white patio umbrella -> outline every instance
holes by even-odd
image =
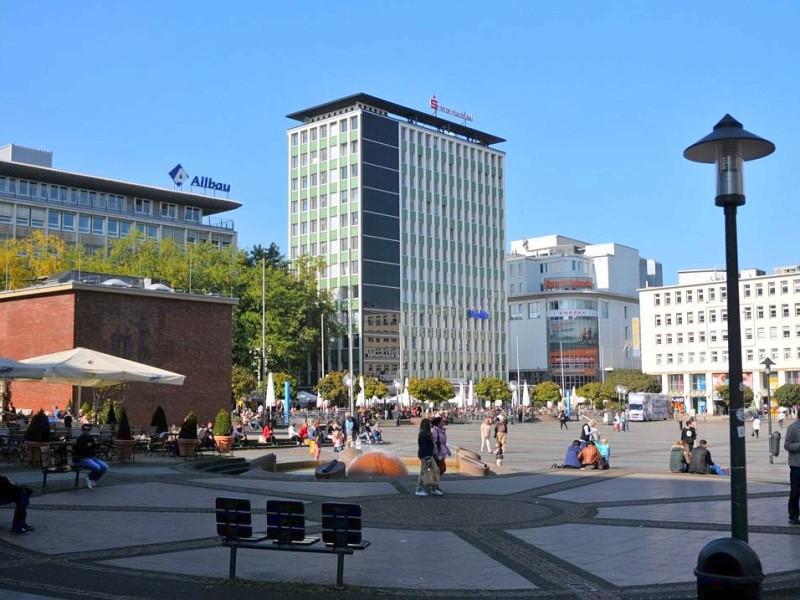
[[[46,369],[41,380],[51,383],[70,383],[74,385],[90,387],[101,387],[124,382],[144,382],[175,385],[183,385],[186,376],[166,370],[86,348],[79,347],[74,349],[22,360],[25,364]]]
[[[323,408],[324,404],[324,401],[322,395],[318,391],[317,395],[316,406],[318,408]]]
[[[468,394],[467,403],[470,407],[474,405],[474,390],[473,381],[469,379]]]
[[[43,367],[39,367],[20,362],[4,357],[0,357],[0,379],[41,379],[44,374],[46,369]]]
[[[466,402],[465,387],[463,382],[459,384],[459,391],[458,395],[459,401],[459,405],[461,408],[465,408]]]
[[[516,388],[512,391],[512,395],[511,404],[512,408],[517,406],[519,402],[518,391]],[[498,400],[494,403],[497,405]],[[502,404],[501,400],[499,405],[503,405]]]
[[[523,406],[527,407],[531,405],[529,390],[528,385],[526,380],[523,385],[522,402]]]
[[[78,347],[73,349],[26,359],[20,362],[45,369],[41,382],[59,384],[70,384],[78,386],[78,402],[81,402],[81,387],[104,387],[126,382],[137,382],[176,385],[183,385],[186,376],[180,374],[83,347]]]
[[[269,371],[268,375],[267,388],[265,404],[268,408],[274,408],[276,405],[276,400],[273,373]]]

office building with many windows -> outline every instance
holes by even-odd
[[[678,285],[640,289],[643,371],[662,378],[662,390],[670,394],[679,409],[700,413],[725,411],[716,390],[719,386],[728,384],[728,328],[726,272],[708,269],[678,272]],[[800,266],[777,267],[772,275],[757,269],[741,270],[739,280],[743,384],[752,389],[759,402],[765,396],[767,384],[762,363],[768,356],[774,362],[769,384],[772,391],[786,383],[800,383]]]
[[[238,243],[232,220],[218,218],[218,214],[240,207],[240,202],[207,195],[145,185],[54,169],[51,152],[10,144],[0,148],[0,240],[26,237],[36,230],[57,236],[72,244],[82,244],[89,253],[106,249],[112,240],[126,237],[135,230],[147,238],[157,240],[172,239],[181,245],[202,242],[235,249]]]
[[[509,333],[508,340],[508,379],[536,384],[548,380],[555,381],[565,394],[587,383],[600,381],[614,369],[637,369],[642,368],[638,333],[639,321],[638,288],[652,283],[660,285],[661,267],[656,261],[641,258],[637,250],[615,243],[591,244],[559,234],[513,241],[506,260],[507,272]]]
[[[440,117],[365,94],[358,94],[287,115],[301,124],[288,130],[289,258],[294,261],[304,256],[324,259],[318,286],[334,295],[347,335],[324,348],[324,371],[345,370],[389,383],[409,377],[441,376],[456,382],[505,375],[506,330],[504,277],[505,153],[492,147],[505,140]],[[309,374],[309,383],[315,383],[320,370]]]

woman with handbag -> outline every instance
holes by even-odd
[[[416,496],[427,496],[432,493],[436,495],[442,495],[440,490],[437,494],[439,471],[434,456],[434,441],[431,429],[431,423],[430,419],[421,419],[418,437],[418,457],[421,462],[420,472],[417,482]]]
[[[440,415],[431,420],[432,430],[432,435],[434,442],[434,458],[438,466],[440,475],[442,475],[447,471],[446,458],[451,456],[451,452],[447,445],[447,435],[443,424],[443,420]],[[443,491],[437,487],[433,492],[437,495],[443,495]]]

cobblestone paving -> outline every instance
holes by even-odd
[[[445,598],[512,598],[679,599],[696,597],[694,569],[699,551],[711,540],[730,535],[730,479],[670,474],[666,470],[668,450],[678,433],[674,422],[635,424],[627,434],[600,430],[612,442],[612,469],[605,472],[555,470],[578,427],[562,432],[554,421],[511,425],[505,464],[488,477],[474,478],[448,473],[443,479],[444,497],[414,497],[414,475],[389,481],[365,479],[319,483],[307,474],[252,471],[236,476],[197,471],[195,462],[140,457],[131,465],[112,464],[112,471],[95,490],[72,490],[70,477],[49,479],[47,494],[34,496],[29,511],[37,532],[25,537],[0,536],[0,598],[120,598],[124,599],[187,598],[327,598],[422,597]],[[345,590],[334,590],[335,559],[293,553],[240,551],[237,582],[227,581],[228,551],[220,547],[214,528],[213,499],[220,495],[250,498],[260,521],[266,498],[296,498],[305,501],[309,533],[319,532],[319,504],[331,499],[362,504],[365,536],[373,545],[345,560]],[[800,598],[800,528],[786,524],[788,470],[783,453],[769,465],[765,438],[747,440],[750,540],[766,572],[764,598]],[[413,457],[416,429],[385,427],[386,445],[364,449]],[[699,425],[717,463],[727,464],[727,421],[709,419]],[[477,425],[451,425],[448,430],[451,447],[477,448],[480,440]],[[40,474],[23,466],[11,465],[0,471],[39,490]],[[276,449],[279,463],[309,460],[305,448]],[[263,452],[249,451],[237,454],[252,460]]]

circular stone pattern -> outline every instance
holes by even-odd
[[[445,529],[503,526],[517,527],[521,525],[531,525],[538,521],[550,520],[562,512],[553,506],[532,502],[503,500],[501,505],[496,499],[456,496],[448,497],[446,490],[444,496],[416,497],[418,496],[375,500],[362,499],[361,503],[364,509],[365,521],[372,525],[380,526]]]

